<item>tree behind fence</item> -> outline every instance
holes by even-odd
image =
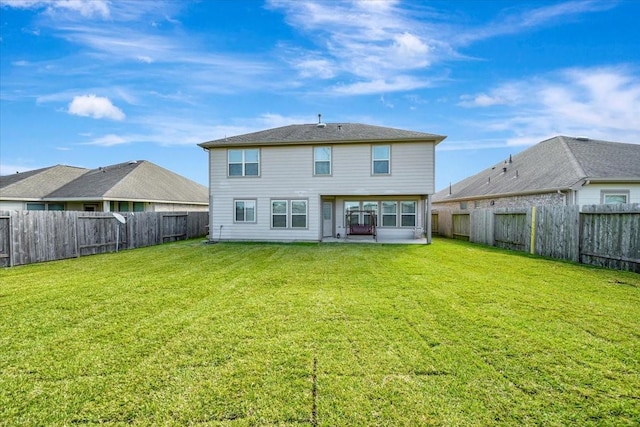
[[[534,208],[475,209],[468,211],[438,211],[439,233],[448,237],[461,238],[478,243],[537,254],[543,256],[610,268],[640,272],[640,204],[625,205],[555,206],[542,206]]]
[[[110,213],[102,212],[52,211],[0,211],[0,266],[20,265],[115,251],[117,249],[130,249],[197,237],[207,236],[208,212],[148,212],[122,213],[126,220],[126,224],[122,224]]]

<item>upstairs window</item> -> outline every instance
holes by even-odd
[[[314,175],[331,175],[331,147],[314,147]]]
[[[228,152],[228,176],[259,176],[259,149],[230,149]]]
[[[390,146],[386,145],[377,145],[372,147],[372,173],[375,175],[379,175],[390,174]]]

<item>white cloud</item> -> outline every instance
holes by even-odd
[[[322,55],[312,51],[300,53],[300,49],[288,49],[292,53],[296,53],[304,59],[294,62],[302,78],[317,78],[328,79],[348,75],[353,76],[354,83],[335,85],[333,94],[365,94],[404,90],[426,86],[422,83],[418,83],[415,73],[425,69],[438,58],[450,55],[451,49],[443,41],[436,38],[438,32],[434,24],[424,20],[401,8],[399,2],[372,1],[337,2],[328,7],[323,2],[313,1],[286,2],[274,0],[268,3],[270,7],[284,11],[287,21],[296,28],[310,34]]]
[[[49,3],[51,8],[68,10],[80,13],[82,16],[87,17],[99,16],[103,18],[107,18],[110,16],[109,3],[104,0],[58,0]]]
[[[279,114],[269,113],[263,113],[254,120],[253,119],[249,120],[249,123],[257,123],[261,124],[252,131],[255,131],[295,124],[304,123],[312,123],[317,116],[311,115],[299,116],[284,116]],[[325,117],[323,121],[327,121]]]
[[[110,15],[109,2],[105,0],[3,0],[3,6],[7,6],[25,9],[40,9],[45,8],[49,13],[53,13],[61,11],[69,11],[77,13],[84,17],[92,17],[97,16],[108,19]]]
[[[640,74],[625,67],[600,67],[598,68],[574,68],[501,85],[488,92],[474,95],[463,95],[460,106],[482,108],[491,114],[493,118],[478,126],[489,130],[506,132],[511,135],[507,140],[508,145],[522,145],[531,144],[554,135],[579,135],[608,140],[615,140],[640,144]],[[494,110],[499,105],[509,105],[509,110]]]
[[[233,120],[233,123],[223,124],[212,124],[200,117],[186,117],[168,116],[157,114],[139,118],[131,124],[138,127],[136,133],[109,134],[98,136],[88,134],[80,135],[88,139],[84,142],[79,145],[91,145],[105,147],[110,147],[128,144],[150,143],[162,146],[176,146],[181,145],[194,146],[199,143],[262,130],[299,123],[313,123],[317,117],[314,113],[304,116],[285,116],[273,113],[264,113],[254,117]]]
[[[122,120],[125,118],[125,114],[118,107],[114,106],[108,98],[104,97],[99,97],[94,94],[75,96],[69,105],[68,112],[74,115],[91,117],[96,119],[107,118],[114,120]]]
[[[317,58],[307,58],[295,62],[294,65],[299,71],[300,76],[304,78],[313,77],[317,77],[323,79],[328,79],[332,78],[336,75],[334,64],[329,60]]]
[[[297,30],[309,34],[310,40],[316,44],[316,49],[308,54],[302,53],[304,59],[295,63],[301,78],[340,79],[351,83],[335,84],[333,93],[345,95],[378,94],[385,92],[411,90],[425,85],[405,84],[400,82],[416,81],[418,76],[445,60],[465,58],[458,50],[476,41],[509,34],[513,34],[560,23],[565,19],[614,8],[616,3],[593,0],[573,0],[527,9],[523,6],[515,5],[503,10],[494,21],[479,27],[452,24],[452,17],[438,13],[428,5],[395,1],[354,1],[332,2],[329,8],[326,2],[315,0],[271,0],[266,4],[272,9],[283,11],[288,23]],[[513,102],[509,97],[504,98],[485,94],[475,98],[463,99],[463,105],[493,105]],[[322,62],[315,62],[305,58],[322,56]],[[291,48],[289,52],[301,51]]]
[[[364,81],[351,84],[342,84],[333,86],[331,90],[334,94],[341,95],[363,95],[376,93],[385,93],[418,89],[432,86],[433,82],[429,79],[403,75],[400,75],[388,80],[384,79],[377,79],[368,81]]]
[[[497,105],[513,105],[523,100],[522,99],[523,93],[527,92],[528,83],[516,82],[512,82],[503,84],[496,88],[492,89],[489,93],[481,93],[474,95],[463,95],[460,97],[461,101],[457,105],[470,108],[475,107],[485,107]]]
[[[113,134],[109,134],[101,137],[95,138],[89,142],[88,142],[83,145],[93,145],[107,147],[131,143],[132,141],[128,138],[127,138]]]
[[[404,33],[394,36],[394,47],[398,56],[408,58],[420,58],[426,56],[430,50],[429,46],[423,42],[420,38],[413,34],[405,32]]]
[[[493,21],[482,27],[464,29],[451,35],[454,39],[453,43],[459,46],[468,44],[475,41],[511,34],[515,34],[535,28],[551,25],[579,15],[607,10],[616,7],[616,1],[582,0],[572,0],[517,12],[512,11],[501,15],[499,19]]]

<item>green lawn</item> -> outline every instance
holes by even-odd
[[[438,238],[432,245],[314,244],[205,244],[196,240],[122,252],[0,270],[0,425],[183,425],[250,426],[276,425],[347,426],[634,425],[640,424],[640,275],[580,266]]]

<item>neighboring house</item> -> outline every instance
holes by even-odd
[[[91,170],[61,165],[0,177],[0,210],[51,210],[140,212],[145,211],[208,211],[208,193],[207,188],[182,176],[147,161],[142,160],[112,165]]]
[[[434,177],[435,146],[446,137],[438,135],[362,124],[318,123],[286,126],[207,142],[198,145],[209,151],[210,192],[210,240],[318,241],[331,237],[342,238],[356,234],[387,239],[402,239],[426,236],[430,243],[430,196],[435,192]]]
[[[88,171],[88,169],[62,165],[57,165],[50,167],[34,170],[12,174],[13,175],[0,176],[0,210],[64,210],[64,205],[57,202],[48,202],[43,200],[48,194],[79,177]]]
[[[481,172],[436,193],[433,198],[433,210],[464,210],[478,208],[527,207],[545,205],[577,205],[623,203],[640,203],[640,145],[596,140],[580,137],[557,136],[541,142]]]

